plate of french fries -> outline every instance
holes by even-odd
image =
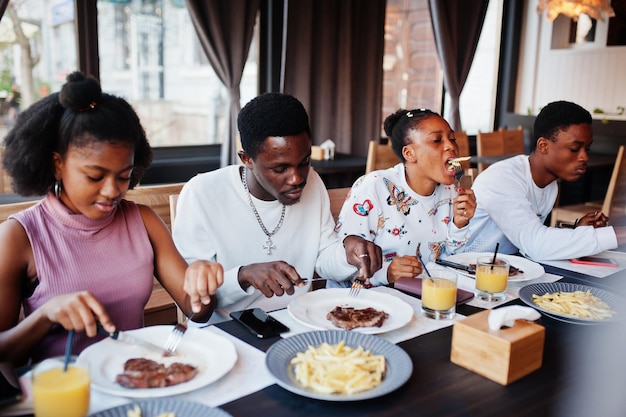
[[[626,300],[618,295],[602,289],[585,285],[565,282],[555,282],[553,283],[540,283],[528,285],[520,289],[519,296],[522,301],[546,315],[559,320],[577,324],[597,324],[621,320],[626,316],[623,305],[626,305]]]
[[[266,366],[276,379],[278,385],[296,394],[315,399],[334,401],[354,401],[378,397],[394,391],[405,383],[412,374],[413,366],[411,359],[405,351],[394,344],[378,336],[341,330],[322,330],[298,334],[281,340],[270,347],[266,355]]]

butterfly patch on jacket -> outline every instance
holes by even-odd
[[[393,206],[395,205],[397,210],[401,212],[405,215],[408,215],[410,212],[410,206],[416,205],[418,202],[409,195],[402,189],[398,187],[386,178],[383,179],[388,189],[390,194],[387,200],[388,205]]]

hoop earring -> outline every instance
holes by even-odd
[[[54,184],[53,190],[56,197],[59,199],[61,198],[62,187],[62,183],[60,179],[57,179]]]

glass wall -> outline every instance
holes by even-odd
[[[75,26],[74,25],[74,1],[15,0],[10,2],[0,23],[0,99],[2,103],[0,114],[0,134],[3,138],[7,128],[12,125],[16,113],[52,91],[57,91],[68,72],[77,67]]]
[[[444,92],[442,72],[438,57],[427,0],[388,0],[385,27],[385,50],[383,64],[384,71],[382,120],[399,108],[428,108],[442,114],[446,119],[448,98],[441,99]],[[493,131],[499,50],[499,43],[502,0],[489,2],[487,13],[473,63],[460,98],[460,111],[463,130],[474,136],[478,130],[485,131]]]
[[[199,43],[187,10],[182,0],[99,0],[97,4],[98,12],[98,43],[100,63],[100,80],[104,91],[124,97],[132,104],[140,116],[152,145],[156,147],[214,144],[221,142],[224,136],[224,124],[227,101],[226,90],[214,72]],[[58,91],[68,73],[77,69],[74,0],[12,0],[2,20],[0,31],[0,98],[4,103],[0,125],[0,135],[13,121],[9,103],[16,89],[21,95],[21,109],[51,91]],[[257,52],[258,30],[256,30],[241,85],[241,105],[257,95]],[[12,10],[21,24],[26,41],[21,43],[11,23]],[[23,60],[23,56],[30,56],[30,60]]]

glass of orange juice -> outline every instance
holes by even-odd
[[[439,320],[442,319],[450,319],[454,317],[456,308],[457,278],[457,274],[451,270],[440,268],[433,268],[429,270],[431,277],[422,277],[422,313],[425,317]]]
[[[509,272],[509,262],[505,259],[497,257],[494,264],[493,256],[485,256],[477,258],[476,275],[476,290],[475,294],[477,298],[484,301],[493,302],[501,301],[505,298]]]
[[[72,357],[66,371],[64,368],[64,357],[48,359],[35,366],[32,372],[32,382],[34,413],[35,417],[84,417],[88,415],[90,402],[90,378],[89,371],[85,364],[76,364],[76,357]]]

